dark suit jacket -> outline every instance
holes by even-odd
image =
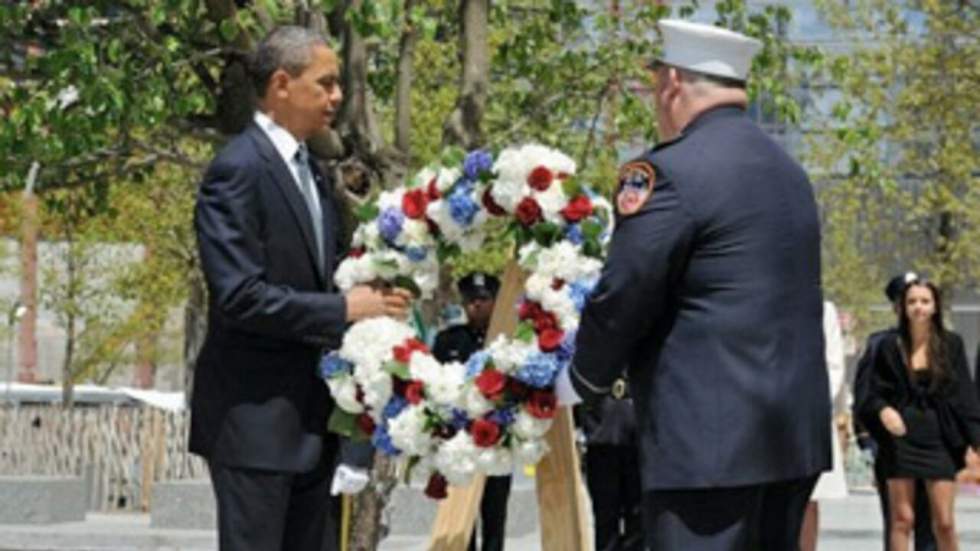
[[[813,191],[804,170],[738,108],[725,106],[703,113],[674,141],[656,147],[642,158],[657,171],[653,192],[639,211],[619,221],[599,284],[584,309],[570,379],[580,395],[588,397],[605,392],[627,364],[639,428],[643,482],[645,490],[728,487],[765,483],[814,475],[831,466],[829,381],[825,364],[822,312],[819,221]]]
[[[346,306],[342,296],[333,292],[332,274],[340,247],[336,238],[341,234],[329,184],[314,165],[324,220],[324,267],[317,267],[312,223],[306,203],[284,161],[261,129],[253,123],[218,154],[207,171],[198,193],[195,222],[202,266],[209,292],[208,332],[196,366],[192,403],[191,450],[214,462],[234,466],[300,473],[312,469],[326,452],[331,460],[338,442],[326,433],[327,418],[333,404],[327,388],[315,372],[324,347],[336,347],[345,328]]]
[[[871,381],[875,363],[882,343],[889,337],[897,335],[895,327],[869,334],[863,355],[859,360],[856,369],[853,394],[852,415],[855,433],[859,435],[866,431],[877,441],[887,436],[876,411],[873,415],[865,415],[870,410],[866,407],[871,395]]]
[[[904,408],[914,402],[924,402],[925,406],[937,412],[944,442],[958,468],[964,467],[964,455],[966,446],[980,446],[980,403],[970,377],[965,349],[962,339],[958,334],[948,331],[945,336],[949,375],[944,384],[922,396],[912,383],[907,368],[906,356],[898,332],[885,335],[880,342],[871,372],[867,399],[862,402],[860,413],[863,420],[877,419],[882,409],[890,405],[900,413]],[[893,437],[883,429],[874,434],[880,446],[887,448],[893,445]]]

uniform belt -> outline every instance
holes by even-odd
[[[623,378],[617,378],[612,385],[610,393],[611,397],[618,400],[622,400],[631,398],[629,386],[627,380]]]

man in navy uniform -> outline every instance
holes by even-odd
[[[819,220],[813,189],[803,169],[745,115],[748,99],[744,84],[759,41],[720,28],[669,19],[658,23],[664,40],[663,56],[649,66],[656,81],[654,93],[661,144],[622,168],[617,206],[618,222],[600,281],[583,312],[571,368],[560,372],[556,387],[562,404],[606,395],[626,365],[637,416],[647,545],[650,550],[796,550],[804,511],[819,474],[831,466],[830,401],[823,343]]]
[[[494,307],[494,303],[500,284],[496,277],[482,272],[473,272],[460,279],[457,286],[463,302],[467,320],[465,324],[454,325],[442,331],[437,335],[432,354],[441,362],[457,361],[465,363],[473,353],[483,348],[486,334]],[[512,480],[511,476],[491,476],[487,478],[481,502],[481,551],[501,551],[504,547],[507,506]],[[473,551],[477,549],[475,532],[470,540],[469,550]]]
[[[889,530],[890,520],[887,481],[877,459],[875,439],[891,438],[880,422],[877,412],[866,410],[871,375],[879,345],[884,339],[897,334],[897,327],[893,326],[869,335],[863,354],[857,365],[854,384],[852,414],[855,432],[859,446],[875,455],[874,472],[883,520],[883,529],[884,550],[889,551]],[[932,528],[928,494],[922,480],[916,482],[915,512],[914,510],[915,526],[914,530],[916,551],[934,551],[938,548]],[[896,318],[901,315],[901,299],[906,285],[910,282],[917,280],[919,276],[913,272],[893,276],[886,286],[884,293],[892,305]]]

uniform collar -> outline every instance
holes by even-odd
[[[681,131],[681,135],[689,134],[698,128],[707,124],[717,119],[741,117],[745,115],[745,109],[739,105],[735,104],[723,104],[707,109],[699,114]]]
[[[283,159],[288,165],[294,161],[296,153],[299,149],[300,143],[290,132],[283,127],[279,125],[267,115],[260,111],[256,111],[254,117],[254,121],[259,128],[264,132]]]

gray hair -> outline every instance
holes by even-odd
[[[320,45],[327,46],[325,38],[313,30],[297,26],[282,26],[274,29],[260,42],[252,58],[251,71],[253,81],[258,97],[264,97],[270,80],[274,72],[280,68],[292,76],[298,76],[311,62],[313,48]]]
[[[724,88],[735,88],[744,90],[747,87],[745,82],[737,79],[707,74],[683,68],[677,68],[682,80],[692,84],[696,91],[703,92],[713,89]]]

